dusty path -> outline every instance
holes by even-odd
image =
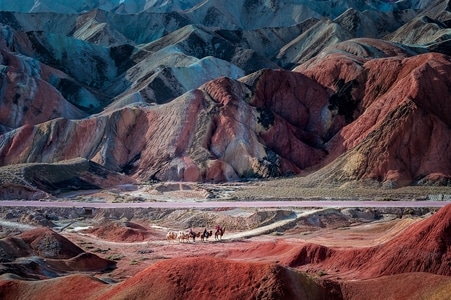
[[[34,226],[17,222],[13,222],[0,219],[0,226],[4,227],[13,228],[14,228],[25,231],[27,230],[31,230],[36,228],[38,227]]]
[[[230,240],[242,238],[248,238],[265,234],[267,234],[274,231],[278,228],[284,227],[285,226],[292,222],[296,222],[299,218],[303,217],[307,217],[314,214],[319,213],[328,209],[329,208],[324,208],[326,209],[321,209],[302,212],[303,213],[298,213],[294,211],[291,215],[286,218],[282,220],[277,221],[268,225],[259,227],[254,229],[242,232],[236,233],[228,234],[223,237],[223,240]]]

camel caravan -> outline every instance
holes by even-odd
[[[203,232],[194,232],[192,228],[188,231],[169,231],[166,236],[167,241],[191,242],[189,241],[195,242],[196,238],[200,238],[203,243],[207,241],[209,237],[213,236],[213,231],[211,230],[209,231],[205,228]],[[222,240],[222,236],[223,236],[225,231],[225,227],[222,227],[218,225],[216,228],[214,236],[215,236],[215,240]]]

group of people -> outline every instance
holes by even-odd
[[[203,237],[207,238],[212,234],[211,230],[209,233],[205,227],[202,236],[203,234]],[[220,225],[216,225],[215,227],[216,233],[219,233],[223,231],[223,230]],[[192,237],[195,237],[196,235],[196,234],[191,227],[189,231],[189,235]]]

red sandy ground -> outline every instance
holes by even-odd
[[[12,280],[0,281],[0,299],[47,299],[50,290],[53,299],[264,299],[446,299],[451,293],[451,204],[426,219],[400,219],[392,221],[355,226],[344,229],[325,229],[314,232],[299,232],[289,231],[282,235],[263,235],[256,238],[231,240],[183,243],[165,240],[166,230],[147,227],[143,224],[131,224],[125,229],[115,225],[108,227],[126,242],[105,240],[94,235],[105,237],[102,227],[87,233],[64,233],[64,236],[85,250],[94,252],[103,258],[117,259],[117,268],[111,272],[94,274],[98,278],[115,280],[117,284],[105,284],[93,277],[86,275],[73,275],[50,280],[31,282]],[[128,232],[128,236],[123,236],[124,231]]]

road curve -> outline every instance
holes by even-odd
[[[342,208],[352,207],[371,208],[397,208],[442,207],[451,204],[451,201],[358,201],[336,200],[300,201],[229,201],[203,201],[201,202],[185,201],[149,202],[117,203],[104,202],[60,201],[31,201],[5,200],[0,202],[0,206],[7,207],[51,207],[68,208],[72,207],[77,208],[163,208],[173,209],[194,208],[200,209],[207,208],[283,208],[285,207],[294,208],[298,207],[303,208]]]

